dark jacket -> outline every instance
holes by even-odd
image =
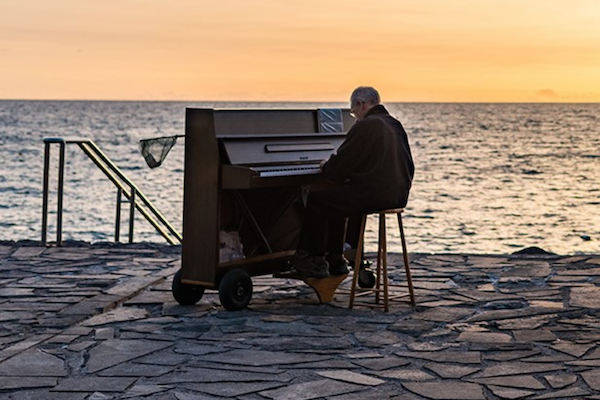
[[[356,122],[349,131],[345,140],[334,155],[323,165],[323,174],[328,178],[335,181],[344,181],[351,189],[351,193],[356,194],[358,202],[363,205],[366,211],[375,211],[388,208],[402,207],[406,206],[414,174],[414,166],[406,132],[400,122],[389,114],[383,105],[377,105],[368,111],[363,119]]]

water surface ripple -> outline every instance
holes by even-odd
[[[534,245],[559,254],[600,253],[600,104],[467,104],[397,103],[388,105],[389,110],[402,121],[410,137],[416,165],[416,177],[404,220],[410,252],[430,253],[509,253]],[[0,166],[0,240],[40,239],[42,198],[43,138],[73,136],[91,138],[129,176],[177,229],[181,230],[182,216],[184,139],[174,147],[162,167],[150,170],[138,152],[138,141],[143,138],[183,134],[185,107],[238,108],[309,108],[346,106],[341,104],[143,102],[0,101],[0,144],[2,159]],[[114,233],[116,189],[76,146],[67,146],[63,238],[90,241],[111,241]],[[135,241],[163,242],[151,226],[138,216],[135,229]],[[50,238],[54,238],[55,226],[57,148],[52,155]],[[369,221],[368,250],[374,250],[375,221]],[[390,232],[392,250],[398,251],[399,240],[392,222]],[[126,236],[127,226],[124,220],[121,232]]]

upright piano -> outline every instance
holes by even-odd
[[[186,110],[182,264],[173,281],[173,295],[180,304],[193,304],[200,300],[206,288],[218,288],[221,301],[227,309],[240,309],[246,306],[252,294],[251,276],[277,273],[285,269],[287,262],[296,249],[300,235],[302,206],[308,191],[332,184],[321,175],[319,164],[337,150],[354,121],[348,110],[342,109],[251,109],[222,110],[189,108]],[[233,260],[220,260],[221,246],[219,239],[221,232],[231,232],[240,238],[243,256]]]

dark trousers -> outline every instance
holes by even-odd
[[[303,224],[299,246],[313,255],[322,256],[327,253],[334,254],[342,254],[344,241],[348,242],[353,248],[357,248],[361,219],[364,208],[357,200],[348,186],[343,185],[326,190],[313,192],[309,194],[303,220]]]

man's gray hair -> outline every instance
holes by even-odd
[[[350,103],[352,106],[359,102],[372,104],[377,105],[381,102],[380,96],[376,89],[372,87],[366,86],[362,86],[356,88],[352,93]]]

